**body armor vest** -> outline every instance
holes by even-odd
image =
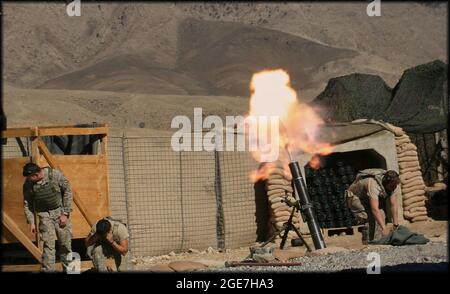
[[[42,185],[33,185],[34,203],[34,207],[36,212],[43,212],[53,210],[62,207],[62,197],[61,192],[59,188],[57,188],[58,185],[53,178],[53,174],[52,169],[49,169],[48,174],[48,182]]]

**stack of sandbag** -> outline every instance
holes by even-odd
[[[428,220],[427,211],[425,204],[425,184],[422,175],[416,146],[411,141],[408,135],[404,132],[402,128],[393,125],[389,123],[365,119],[353,121],[353,123],[372,123],[382,126],[393,133],[395,136],[396,147],[399,166],[399,173],[401,181],[402,197],[403,202],[404,218],[412,222]]]
[[[422,175],[416,146],[411,141],[409,137],[404,133],[400,135],[396,134],[395,140],[396,144],[402,193],[404,218],[412,222],[423,221],[428,220],[427,211],[425,204],[426,197],[425,194],[425,184]]]
[[[282,228],[284,223],[288,221],[292,208],[286,202],[286,198],[291,201],[295,201],[293,194],[293,189],[291,185],[291,181],[292,177],[289,170],[284,169],[282,162],[276,162],[265,183],[270,207],[270,222],[269,226],[272,230],[269,235]],[[292,224],[297,228],[300,229],[300,216],[298,212],[295,212]],[[290,231],[287,238],[289,242],[285,242],[287,247],[290,243],[290,239],[298,237],[294,231]],[[278,243],[282,238],[278,236],[274,241]]]

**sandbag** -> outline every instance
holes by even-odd
[[[411,213],[420,211],[424,211],[427,212],[427,208],[425,207],[415,207],[410,210]]]
[[[275,185],[268,185],[267,188],[268,192],[269,191],[280,189],[290,192],[293,192],[293,190],[291,186]]]
[[[403,168],[414,167],[419,167],[420,169],[420,165],[419,161],[415,161],[411,162],[399,162],[399,166],[401,170]]]
[[[404,156],[406,157],[398,158],[398,161],[399,163],[404,162],[418,162],[419,164],[419,160],[417,156]]]
[[[282,198],[283,200],[287,197],[292,197],[292,193],[286,192],[288,193],[279,193],[271,195],[268,197],[269,201],[273,202],[274,200],[272,199],[278,198]]]
[[[396,141],[396,146],[399,146],[406,143],[410,143],[410,139],[408,138],[401,138],[403,139],[398,139],[394,140]]]
[[[275,225],[277,228],[278,229],[282,228],[284,223],[286,222],[276,222]],[[294,227],[299,228],[299,224],[298,226],[299,223],[293,223]]]
[[[286,186],[290,186],[290,182],[286,180],[282,179],[270,179],[272,180],[267,180],[266,182],[266,186],[273,185],[279,185]]]
[[[408,151],[398,152],[397,155],[398,158],[402,158],[408,156],[416,156],[418,155],[417,151],[411,150]]]
[[[419,202],[426,199],[426,197],[422,195],[423,196],[418,196],[412,197],[408,199],[404,199],[403,201],[403,205],[406,206],[407,206],[413,203]]]
[[[386,126],[394,133],[396,137],[400,137],[404,135],[405,135],[405,133],[401,127],[398,127],[393,125],[389,123],[385,123]]]
[[[415,217],[410,221],[414,223],[415,222],[423,221],[427,221],[428,220],[428,216],[419,216]]]
[[[281,203],[282,205],[275,208],[272,207],[273,211],[272,209],[273,215],[274,215],[282,211],[289,211],[290,213],[291,209],[291,208],[286,205],[285,203]]]
[[[423,196],[425,195],[425,191],[423,190],[413,190],[415,191],[411,191],[407,193],[404,193],[403,195],[403,199],[405,200],[418,196]]]
[[[417,151],[417,147],[412,143],[406,143],[408,144],[403,144],[397,147],[397,152],[400,153],[406,151]]]
[[[426,191],[424,190],[425,186],[424,184],[420,183],[420,184],[406,188],[403,188],[402,186],[402,194],[405,195],[409,193],[417,190],[421,190]]]
[[[404,134],[400,136],[395,136],[395,140],[398,141],[396,140],[410,139],[410,137],[406,134]]]
[[[271,208],[274,210],[281,207],[286,206],[286,207],[288,206],[284,203],[282,202],[279,202],[271,204]]]
[[[417,179],[413,181],[411,181],[406,184],[402,183],[401,185],[403,191],[403,189],[408,189],[412,187],[420,185],[424,185],[425,187],[425,182],[424,184],[423,178],[419,178],[421,179]]]
[[[416,217],[417,216],[419,216],[424,215],[422,211],[414,212],[410,213],[412,212],[404,211],[403,213],[403,217],[407,219],[412,219]]]
[[[267,181],[278,180],[284,180],[286,179],[284,175],[276,174],[270,174],[268,178],[267,177]]]
[[[280,188],[281,189],[267,190],[267,195],[269,196],[274,195],[278,193],[282,193],[284,196],[286,193],[290,193],[289,192],[285,190]]]
[[[414,172],[409,172],[402,174],[399,176],[401,181],[406,182],[407,180],[417,176],[422,176],[422,173],[420,171],[416,171]]]
[[[412,219],[419,216],[427,216],[427,212],[422,211],[412,212],[405,211],[404,213],[404,217],[408,219]]]
[[[415,207],[424,207],[425,205],[425,200],[424,200],[417,202],[413,203],[408,206],[404,206],[404,211],[407,210],[411,211],[410,210]]]
[[[280,175],[284,177],[288,177],[290,173],[288,173],[282,168],[277,167],[273,168],[270,172],[270,175]]]
[[[290,216],[291,212],[289,211],[279,211],[274,214],[276,217],[286,216]]]
[[[289,218],[289,216],[281,216],[277,217],[277,216],[273,219],[276,223],[279,222],[287,222]],[[293,222],[297,222],[299,221],[298,217],[294,216],[293,218]]]
[[[401,168],[400,169],[400,175],[404,174],[405,173],[410,172],[421,171],[420,167],[416,166],[417,167]]]
[[[401,181],[402,185],[408,186],[408,184],[410,184],[418,180],[420,181],[420,180],[424,181],[423,180],[422,176],[416,176],[412,178],[404,181]]]
[[[270,203],[272,204],[284,201],[284,198],[280,197],[271,197],[273,198],[269,198]]]

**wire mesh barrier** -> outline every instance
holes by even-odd
[[[27,137],[19,137],[17,138],[8,138],[5,145],[1,145],[2,157],[2,158],[6,159],[11,158],[22,157],[31,156],[31,143],[29,138]]]
[[[258,168],[258,163],[252,158],[248,152],[219,152],[220,176],[222,200],[224,223],[225,228],[224,241],[225,248],[234,248],[251,244],[258,240],[263,240],[267,232],[267,228],[269,216],[267,198],[265,195],[264,186],[260,183],[252,184],[250,180],[250,173]]]
[[[267,198],[257,194],[265,186],[251,183],[249,176],[258,166],[248,152],[224,152],[188,151],[176,152],[172,150],[170,137],[110,137],[109,154],[110,203],[113,216],[124,219],[125,210],[130,232],[130,246],[133,255],[139,256],[165,254],[171,251],[183,251],[191,248],[202,249],[209,247],[222,248],[234,248],[251,244],[259,239],[263,240],[267,231],[268,215]]]
[[[170,137],[140,137],[138,138],[123,138],[124,172],[128,220],[131,247],[134,255],[143,255],[162,254],[172,251],[180,251],[195,248],[217,247],[217,239],[216,220],[217,208],[215,190],[215,161],[213,152],[174,152],[170,144]]]
[[[123,150],[123,138],[119,137],[110,137],[108,144],[108,167],[109,189],[109,197],[110,207],[111,213],[114,218],[119,219],[128,224],[127,211],[127,203],[125,187],[125,177],[123,161],[124,157]]]

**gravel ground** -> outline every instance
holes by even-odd
[[[370,262],[366,259],[370,252],[376,252],[380,254],[381,266],[381,272],[385,271],[428,271],[426,270],[437,271],[448,270],[447,242],[432,242],[425,245],[414,245],[397,247],[389,246],[370,246],[366,249],[361,251],[353,251],[339,252],[321,256],[306,256],[290,260],[293,262],[301,262],[302,266],[285,267],[277,266],[273,267],[265,266],[217,268],[208,268],[200,272],[318,272],[365,271]]]

